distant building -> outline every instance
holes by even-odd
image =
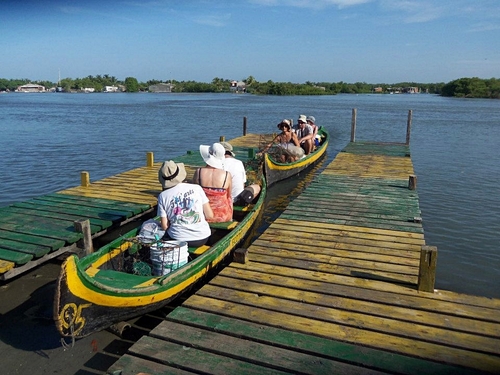
[[[44,86],[36,84],[29,83],[18,87],[16,91],[21,92],[45,92],[46,90],[46,88]]]
[[[107,92],[118,92],[118,87],[116,86],[105,86],[104,90],[102,91]]]
[[[246,92],[246,84],[242,81],[236,81],[232,80],[230,86],[230,91],[233,92],[242,93]]]
[[[149,92],[158,93],[171,93],[173,89],[174,85],[170,83],[157,83],[159,84],[151,85],[148,87]]]
[[[375,87],[374,89],[373,87],[373,92],[376,93],[381,93],[383,92],[383,88],[381,87]]]

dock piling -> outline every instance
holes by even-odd
[[[408,113],[407,127],[406,138],[406,145],[409,145],[410,143],[410,137],[412,121],[412,110],[410,109]]]
[[[239,248],[234,251],[233,261],[237,263],[244,264],[248,261],[248,249],[244,248]]]
[[[428,292],[434,292],[435,279],[437,258],[437,247],[433,246],[427,246],[423,245],[421,249],[419,270],[418,281],[418,290]]]
[[[81,174],[81,185],[82,187],[86,187],[90,186],[90,177],[89,172],[85,171],[82,171]]]
[[[248,117],[244,116],[243,121],[243,136],[247,135],[247,118]]]
[[[357,109],[355,108],[352,109],[351,129],[351,142],[355,142],[356,123],[357,113]]]
[[[410,175],[409,178],[408,186],[409,190],[416,190],[417,184],[417,176],[415,175]]]
[[[154,156],[153,152],[147,152],[146,157],[146,166],[149,167],[153,167],[154,163]]]
[[[84,250],[84,255],[88,255],[93,253],[93,246],[91,232],[90,223],[89,219],[82,219],[74,221],[74,227],[76,232],[83,234],[83,238],[78,242],[78,247]]]

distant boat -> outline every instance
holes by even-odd
[[[267,185],[268,187],[277,182],[298,174],[298,173],[319,161],[325,154],[329,141],[329,133],[322,127],[320,127],[317,134],[320,135],[321,139],[320,145],[316,147],[316,149],[308,155],[303,158],[293,162],[287,163],[281,163],[274,159],[271,152],[265,153],[264,158],[264,166]]]

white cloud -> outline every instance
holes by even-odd
[[[231,14],[227,13],[225,14],[221,14],[203,15],[195,16],[191,18],[193,22],[204,25],[209,26],[218,27],[222,27],[226,25],[227,21],[231,19]]]
[[[362,4],[368,3],[374,0],[250,0],[250,2],[255,4],[267,6],[288,6],[302,8],[321,9],[332,6],[336,6],[340,9]]]

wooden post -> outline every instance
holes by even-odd
[[[416,190],[417,186],[417,176],[415,175],[410,175],[409,178],[408,188],[411,190]]]
[[[74,227],[77,233],[83,233],[83,238],[79,242],[79,247],[83,249],[86,256],[94,252],[91,234],[90,223],[89,219],[82,219],[74,222]]]
[[[82,171],[81,174],[81,185],[82,187],[86,187],[90,186],[90,179],[89,172],[85,171]]]
[[[351,142],[355,142],[356,123],[357,111],[356,107],[352,109],[351,129]]]
[[[243,136],[246,136],[247,134],[247,118],[248,117],[244,116],[243,121]]]
[[[220,142],[224,142],[225,140],[225,136],[220,136],[219,141]]]
[[[154,156],[153,152],[147,152],[146,159],[146,163],[147,167],[153,167],[154,163]]]
[[[419,273],[418,280],[418,290],[426,292],[434,292],[435,278],[436,267],[437,259],[437,247],[433,246],[422,246],[421,250],[420,259]]]
[[[412,110],[409,110],[408,115],[407,125],[406,140],[406,145],[409,145],[410,143],[411,123],[412,125]]]
[[[234,253],[233,260],[238,263],[245,264],[248,260],[248,249],[244,248],[237,248]]]

